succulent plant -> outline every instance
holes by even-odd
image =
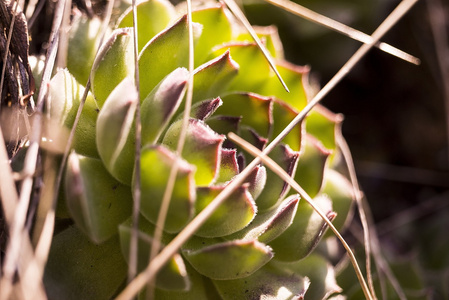
[[[178,169],[161,241],[165,246],[237,176],[252,158],[246,151],[226,138],[227,132],[234,132],[261,150],[304,108],[313,91],[308,82],[309,68],[296,66],[285,61],[280,40],[274,27],[257,28],[257,33],[276,62],[276,67],[290,89],[289,93],[284,90],[259,48],[227,9],[221,4],[208,5],[193,12],[194,50],[193,103],[186,131],[186,140],[181,155],[175,154],[182,124],[184,92],[190,75],[188,71],[188,17],[179,12],[183,9],[162,0],[148,0],[137,5],[140,85],[138,91],[135,84],[131,9],[124,12],[96,54],[100,36],[88,34],[98,31],[101,25],[98,19],[74,18],[70,34],[67,69],[58,70],[50,84],[49,122],[64,129],[53,139],[65,141],[67,131],[71,129],[89,76],[92,84],[76,131],[65,173],[64,184],[57,211],[60,224],[54,237],[45,274],[45,286],[51,299],[106,299],[117,295],[126,284],[132,225],[133,188],[137,183],[134,174],[135,148],[135,110],[140,107],[142,144],[140,163],[140,183],[141,197],[137,254],[138,272],[148,265],[158,215],[171,168],[176,164]],[[313,249],[328,237],[326,223],[305,201],[271,170],[260,164],[212,215],[158,274],[155,283],[155,299],[294,299],[309,295],[308,299],[321,299],[339,291],[332,266],[326,257]],[[340,230],[350,218],[353,200],[352,185],[341,172],[341,163],[336,138],[343,118],[318,106],[299,124],[286,137],[269,155],[276,162],[302,186]]]

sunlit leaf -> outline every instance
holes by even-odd
[[[134,165],[134,143],[135,137],[133,133],[134,119],[135,110],[138,104],[138,98],[136,89],[132,79],[126,78],[112,91],[100,112],[98,117],[96,131],[96,142],[99,153],[102,160],[109,172],[119,181],[129,185],[131,182]]]
[[[155,143],[166,127],[182,101],[183,92],[189,75],[187,70],[183,68],[178,68],[164,78],[143,101],[141,107],[142,140],[142,145]]]
[[[195,168],[182,159],[176,157],[173,153],[163,146],[148,146],[142,149],[141,156],[141,203],[140,210],[143,216],[144,216],[153,223],[156,223],[161,206],[167,183],[173,164],[178,164],[178,170],[168,211],[164,229],[170,233],[177,232],[183,228],[191,218],[193,214],[195,196],[195,185],[194,176]]]
[[[198,272],[212,279],[221,280],[227,280],[247,277],[256,271],[272,259],[274,254],[268,246],[256,241],[245,241],[239,240],[224,242],[218,242],[214,240],[208,246],[205,239],[197,237],[191,239],[183,248],[183,255]]]
[[[101,108],[109,95],[116,87],[121,82],[128,76],[134,79],[134,67],[133,42],[130,28],[121,28],[113,31],[111,35],[99,50],[94,62],[91,76],[93,93],[99,107]]]
[[[176,14],[174,7],[169,1],[163,0],[149,0],[143,1],[137,5],[138,43],[139,53],[143,48],[151,39],[168,25],[175,18]],[[133,18],[132,7],[130,6],[122,15],[119,20],[117,26],[118,28],[133,27]]]
[[[171,72],[177,68],[181,67],[188,68],[189,49],[188,44],[188,28],[187,17],[183,16],[173,25],[158,34],[144,47],[139,56],[139,70],[146,70],[140,72],[140,93],[141,99],[144,99],[161,80]],[[194,22],[193,27],[195,40],[201,35],[202,26]]]
[[[220,160],[221,146],[225,137],[216,133],[212,130],[203,122],[194,119],[190,119],[188,125],[186,139],[182,154],[183,159],[196,166],[197,170],[195,174],[195,181],[198,186],[206,186],[211,184],[218,175]],[[162,143],[172,150],[176,150],[177,145],[182,124],[181,120],[174,123],[167,131],[162,142]]]
[[[242,187],[233,192],[227,199],[208,219],[196,232],[196,235],[204,237],[218,237],[228,235],[240,230],[249,224],[253,219],[257,211],[254,201],[251,196],[246,187]],[[197,189],[197,200],[195,204],[196,212],[198,213],[204,209],[224,188],[222,187],[205,187]]]
[[[84,91],[84,87],[78,83],[70,73],[65,69],[60,69],[50,82],[49,89],[49,107],[51,122],[50,124],[56,126],[63,126],[67,129],[71,129],[73,125]],[[99,156],[96,146],[96,123],[98,115],[98,109],[91,93],[88,93],[79,122],[76,128],[72,147],[80,154],[98,158]],[[67,137],[61,136],[58,137],[53,135],[58,133],[58,128],[48,128],[47,139],[60,143],[65,148],[68,136],[68,130],[62,132],[62,134],[66,133]]]
[[[239,299],[243,300],[261,299],[272,300],[281,300],[308,299],[304,296],[310,284],[310,280],[284,268],[268,263],[249,277],[240,279],[230,280],[215,280],[213,281],[223,300],[229,300]]]

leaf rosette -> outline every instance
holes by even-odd
[[[143,270],[147,264],[164,192],[173,164],[178,168],[161,243],[165,246],[238,175],[253,158],[242,149],[225,138],[228,132],[234,132],[261,150],[290,122],[307,103],[309,91],[307,67],[295,66],[285,61],[277,32],[273,27],[259,29],[258,33],[273,57],[278,70],[290,88],[290,94],[284,90],[259,48],[222,5],[209,6],[193,12],[194,59],[196,68],[193,74],[193,103],[186,129],[185,145],[180,156],[175,153],[182,128],[183,104],[188,78],[188,20],[186,16],[177,17],[176,9],[164,0],[148,0],[137,5],[140,85],[140,98],[135,86],[131,28],[131,10],[125,11],[93,60],[91,48],[79,44],[80,39],[91,26],[86,19],[73,19],[79,26],[72,26],[68,47],[79,55],[68,58],[68,69],[58,71],[50,84],[55,109],[51,110],[51,117],[67,128],[71,129],[83,87],[77,82],[90,73],[92,86],[87,103],[96,111],[82,119],[65,174],[64,201],[75,224],[55,234],[46,279],[53,298],[73,297],[74,290],[78,299],[84,298],[83,291],[101,283],[108,276],[85,275],[99,281],[83,281],[80,269],[57,280],[58,264],[92,260],[95,255],[107,256],[110,251],[112,259],[103,258],[95,272],[111,272],[111,265],[121,265],[120,269],[114,270],[115,287],[97,291],[97,298],[109,298],[122,288],[126,276],[122,267],[128,259],[131,230],[131,205],[133,197],[135,150],[135,111],[140,104],[142,141],[140,164],[141,205],[138,238],[138,270]],[[209,218],[159,274],[155,283],[155,297],[162,299],[251,299],[289,299],[303,296],[318,272],[297,272],[295,266],[313,251],[325,234],[327,225],[285,182],[261,163]],[[336,171],[339,166],[336,138],[342,118],[319,107],[306,119],[295,127],[269,155],[282,168],[303,186],[325,213],[342,227],[351,213],[353,198],[350,185],[345,177]],[[65,246],[72,247],[70,260],[64,258]],[[79,61],[85,57],[85,70],[81,70]],[[67,83],[62,91],[60,84],[64,79]],[[74,241],[65,243],[73,235]],[[97,40],[89,40],[95,46]]]

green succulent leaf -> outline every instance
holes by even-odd
[[[272,128],[271,137],[275,137],[279,135],[293,119],[297,116],[297,112],[291,106],[280,100],[275,98],[273,101],[273,107],[272,111],[273,119],[273,124]],[[300,122],[291,130],[283,140],[283,143],[287,144],[294,151],[302,151],[304,142],[302,138],[305,132],[305,122]]]
[[[149,41],[157,34],[169,25],[170,22],[175,19],[176,14],[175,9],[169,1],[163,0],[146,0],[148,1],[143,1],[137,5],[138,41],[138,51],[140,52]],[[117,27],[120,28],[133,27],[133,18],[132,7],[130,6],[122,15],[119,20]]]
[[[248,175],[245,181],[248,185],[248,190],[254,199],[258,199],[257,198],[261,193],[265,187],[266,186],[267,172],[265,167],[263,166],[256,166],[252,172]]]
[[[194,53],[195,55],[194,59],[197,65],[202,64],[212,52],[215,46],[230,41],[232,34],[232,27],[225,10],[223,4],[217,4],[216,6],[194,11],[192,14],[192,21],[203,25],[203,31],[195,47]]]
[[[114,30],[108,40],[100,48],[93,64],[91,77],[93,93],[99,107],[101,108],[110,94],[116,87],[120,83],[127,77],[134,78],[134,63],[133,40],[130,28],[122,28]]]
[[[169,122],[181,103],[187,81],[189,74],[185,68],[178,68],[165,77],[142,102],[141,109],[142,137],[142,145],[155,143],[165,129]]]
[[[328,226],[322,219],[306,201],[300,201],[298,205],[297,212],[292,223],[289,228],[278,237],[269,243],[276,255],[276,259],[282,261],[297,261],[309,255],[321,239]],[[335,218],[335,213],[331,211],[332,207],[331,200],[326,197],[318,197],[313,200],[321,209],[331,221]]]
[[[275,265],[270,262],[257,271],[251,277],[232,280],[214,280],[213,282],[220,294],[223,300],[232,300],[236,299],[247,300],[257,299],[278,300],[306,299],[304,297],[310,284],[310,280],[295,273]]]
[[[70,46],[67,50],[67,67],[79,83],[85,84],[90,76],[90,69],[93,64],[99,45],[101,30],[101,20],[97,17],[91,18],[77,14],[75,14],[71,23],[71,28],[69,34],[69,40],[68,42]]]
[[[65,177],[65,189],[67,206],[75,222],[84,233],[94,242],[98,244],[105,241],[117,233],[117,226],[122,222],[131,214],[132,202],[132,197],[130,189],[117,181],[108,173],[99,159],[90,158],[73,153],[69,156]]]
[[[192,266],[186,262],[186,268],[188,276],[190,280],[190,289],[187,291],[179,291],[156,289],[155,292],[155,299],[162,300],[188,300],[211,299],[221,299],[217,292],[210,279],[207,278],[198,273]],[[146,295],[144,291],[139,297],[139,300],[146,299]]]
[[[203,121],[206,121],[217,109],[219,107],[222,105],[222,100],[218,97],[213,99],[212,99],[193,104],[191,108],[190,117],[196,119]],[[178,119],[182,118],[183,114],[180,114]]]
[[[159,82],[171,72],[177,68],[183,67],[187,69],[189,52],[188,39],[188,32],[189,28],[186,16],[183,16],[173,25],[158,34],[144,47],[139,56],[139,69],[146,72],[140,72],[140,91],[141,99],[145,99],[147,96]],[[201,36],[202,26],[193,22],[193,30],[194,40]]]
[[[118,235],[102,244],[97,245],[89,241],[85,235],[75,227],[70,227],[53,237],[44,275],[44,284],[47,294],[50,299],[66,299],[70,300],[87,299],[110,299],[115,295],[126,279],[127,269],[127,265],[120,250],[118,239]]]
[[[233,192],[228,198],[208,219],[197,231],[196,235],[203,237],[219,237],[231,234],[247,226],[253,219],[257,212],[257,208],[246,186],[242,186]],[[196,212],[198,213],[204,209],[225,187],[203,187],[197,189],[197,200],[195,204]]]
[[[49,109],[51,119],[47,130],[48,140],[52,140],[61,144],[61,150],[65,149],[68,136],[68,132],[73,126],[80,103],[82,97],[84,93],[84,87],[78,83],[72,75],[65,69],[60,69],[52,79],[49,86],[49,96],[50,102]],[[99,157],[96,145],[95,131],[98,114],[98,109],[91,93],[88,93],[83,109],[82,113],[75,131],[74,139],[72,143],[73,149],[80,154],[93,157]],[[64,136],[54,136],[59,133]],[[62,124],[64,129],[60,129]]]
[[[289,185],[285,182],[271,170],[267,170],[267,180],[266,180],[269,184],[266,185],[262,192],[257,199],[256,203],[260,211],[268,210],[278,204],[281,199],[285,196],[289,189]],[[289,147],[281,144],[274,148],[269,155],[274,161],[290,175],[293,175],[295,171],[298,159],[299,153],[291,150]]]
[[[164,228],[166,232],[172,233],[180,231],[192,217],[194,208],[195,192],[195,186],[194,175],[195,167],[178,157],[173,153],[163,146],[148,146],[142,149],[141,156],[141,205],[140,210],[143,216],[153,223],[156,223],[161,205],[166,186],[173,164],[178,164],[178,170],[175,184],[174,185],[173,192],[167,214],[167,219]]]
[[[334,150],[337,148],[336,141],[336,133],[340,126],[343,119],[342,115],[332,113],[328,110],[322,106],[318,106],[310,112],[307,118],[306,125],[306,131],[318,139],[324,146],[326,148],[330,150]]]
[[[138,104],[138,95],[132,78],[126,78],[112,91],[100,112],[97,120],[96,135],[96,143],[101,158],[107,169],[115,178],[121,182],[130,185],[134,166],[134,136],[133,131],[135,110]]]
[[[194,78],[193,97],[193,101],[194,103],[199,101],[219,96],[224,92],[232,80],[238,73],[239,67],[237,63],[231,59],[229,50],[214,59],[202,65],[195,70]]]
[[[274,255],[270,247],[257,241],[245,241],[239,240],[224,242],[218,242],[214,240],[210,244],[204,239],[197,237],[193,237],[183,249],[183,254],[187,261],[201,274],[209,278],[217,280],[228,280],[242,278],[249,276],[259,269],[269,261],[271,260]]]
[[[299,160],[295,176],[295,180],[308,194],[312,198],[318,194],[322,187],[325,169],[328,158],[331,152],[325,148],[320,142],[310,135],[306,135],[304,148]]]
[[[332,265],[324,258],[317,254],[313,253],[302,260],[296,262],[288,263],[276,261],[273,260],[273,265],[284,270],[287,270],[305,277],[309,278],[311,282],[306,295],[306,299],[326,299],[331,295],[342,291],[336,281],[334,269]]]
[[[238,74],[231,83],[229,89],[230,91],[249,92],[257,93],[265,83],[270,74],[270,67],[261,51],[255,43],[241,42],[232,42],[234,43],[223,44],[221,47],[214,51],[214,56],[219,56],[228,51],[230,51],[231,57],[239,66],[239,70]]]
[[[215,182],[218,185],[223,184],[231,180],[235,176],[239,173],[239,168],[237,160],[237,151],[234,149],[228,149],[222,148],[220,157],[221,156],[219,172],[218,176]]]
[[[292,223],[297,210],[297,207],[300,199],[298,195],[292,195],[284,200],[278,207],[262,213],[258,214],[248,226],[236,233],[225,237],[228,240],[238,239],[247,240],[254,240],[256,239],[264,243],[268,243],[284,232]]]
[[[286,84],[290,88],[288,93],[279,82],[278,78],[272,74],[265,83],[258,89],[253,91],[266,96],[272,96],[282,100],[297,111],[301,111],[307,104],[310,92],[306,89],[309,85],[308,81],[309,67],[302,67],[296,66],[284,61],[278,61],[276,64],[276,68]]]
[[[225,137],[216,133],[202,121],[193,119],[190,119],[188,124],[185,144],[183,148],[182,157],[190,163],[196,166],[197,170],[195,174],[195,181],[198,186],[207,186],[211,184],[218,175],[220,160],[221,147]],[[172,150],[176,150],[183,121],[181,119],[173,124],[167,131],[162,142],[162,143]]]
[[[180,254],[175,254],[162,269],[158,273],[156,277],[156,287],[160,289],[174,291],[186,291],[190,289],[190,283],[184,262]],[[138,237],[137,264],[137,271],[140,273],[148,266],[150,253],[153,240],[152,236],[143,231],[138,230]],[[132,232],[132,222],[129,220],[119,226],[120,242],[122,251],[125,258],[128,262],[129,256],[129,250]],[[152,227],[143,218],[139,220],[139,227]],[[163,243],[160,247],[164,247]]]
[[[259,38],[269,52],[272,58],[280,60],[284,58],[284,53],[282,43],[279,36],[278,30],[276,26],[266,26],[262,27],[258,26],[253,26],[254,29]],[[250,34],[246,30],[237,36],[235,40],[250,42],[254,42],[254,40]]]
[[[268,139],[261,136],[254,130],[250,127],[244,125],[240,125],[239,128],[238,133],[239,131],[239,136],[254,146],[258,149],[262,151],[268,143]],[[253,157],[243,149],[239,149],[242,147],[238,147],[239,150],[241,150],[246,160],[246,161],[250,161],[254,158]]]
[[[328,169],[325,173],[324,182],[322,190],[320,194],[328,196],[332,200],[333,206],[333,210],[336,212],[337,216],[333,222],[334,226],[340,231],[344,229],[344,227],[351,219],[353,215],[353,208],[355,201],[354,189],[350,181],[341,174],[334,170]],[[330,234],[330,232],[326,234]]]
[[[237,116],[241,116],[241,124],[249,127],[256,131],[260,135],[264,137],[268,137],[273,122],[272,117],[272,99],[249,93],[234,93],[222,97],[223,105],[217,109],[217,114],[222,115]]]
[[[226,116],[216,115],[218,116],[213,116],[207,119],[206,122],[215,132],[222,134],[226,134],[230,132],[238,132],[239,130],[240,125],[241,117],[231,116]],[[224,146],[230,148],[235,148],[235,144],[227,145],[226,141],[225,140]]]

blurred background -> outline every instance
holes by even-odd
[[[449,1],[420,0],[407,14],[382,40],[421,59],[421,65],[415,66],[374,48],[322,102],[333,111],[344,114],[343,133],[351,149],[360,185],[369,203],[384,252],[394,261],[405,261],[423,280],[423,294],[418,299],[449,299],[449,200],[449,156],[447,126],[447,110],[445,102],[444,82],[449,85],[449,78],[444,78],[441,72],[442,67],[449,73],[449,54],[445,56],[445,66],[439,61],[431,21],[437,23],[436,28],[445,40],[439,50],[448,52],[449,12]],[[245,8],[251,22],[258,25],[277,24],[285,49],[287,59],[301,65],[311,65],[313,78],[318,80],[323,87],[328,81],[359,47],[360,43],[320,26],[299,18],[268,4],[247,0]],[[396,6],[401,1],[383,0],[339,0],[302,0],[297,3],[366,33],[371,34]]]

